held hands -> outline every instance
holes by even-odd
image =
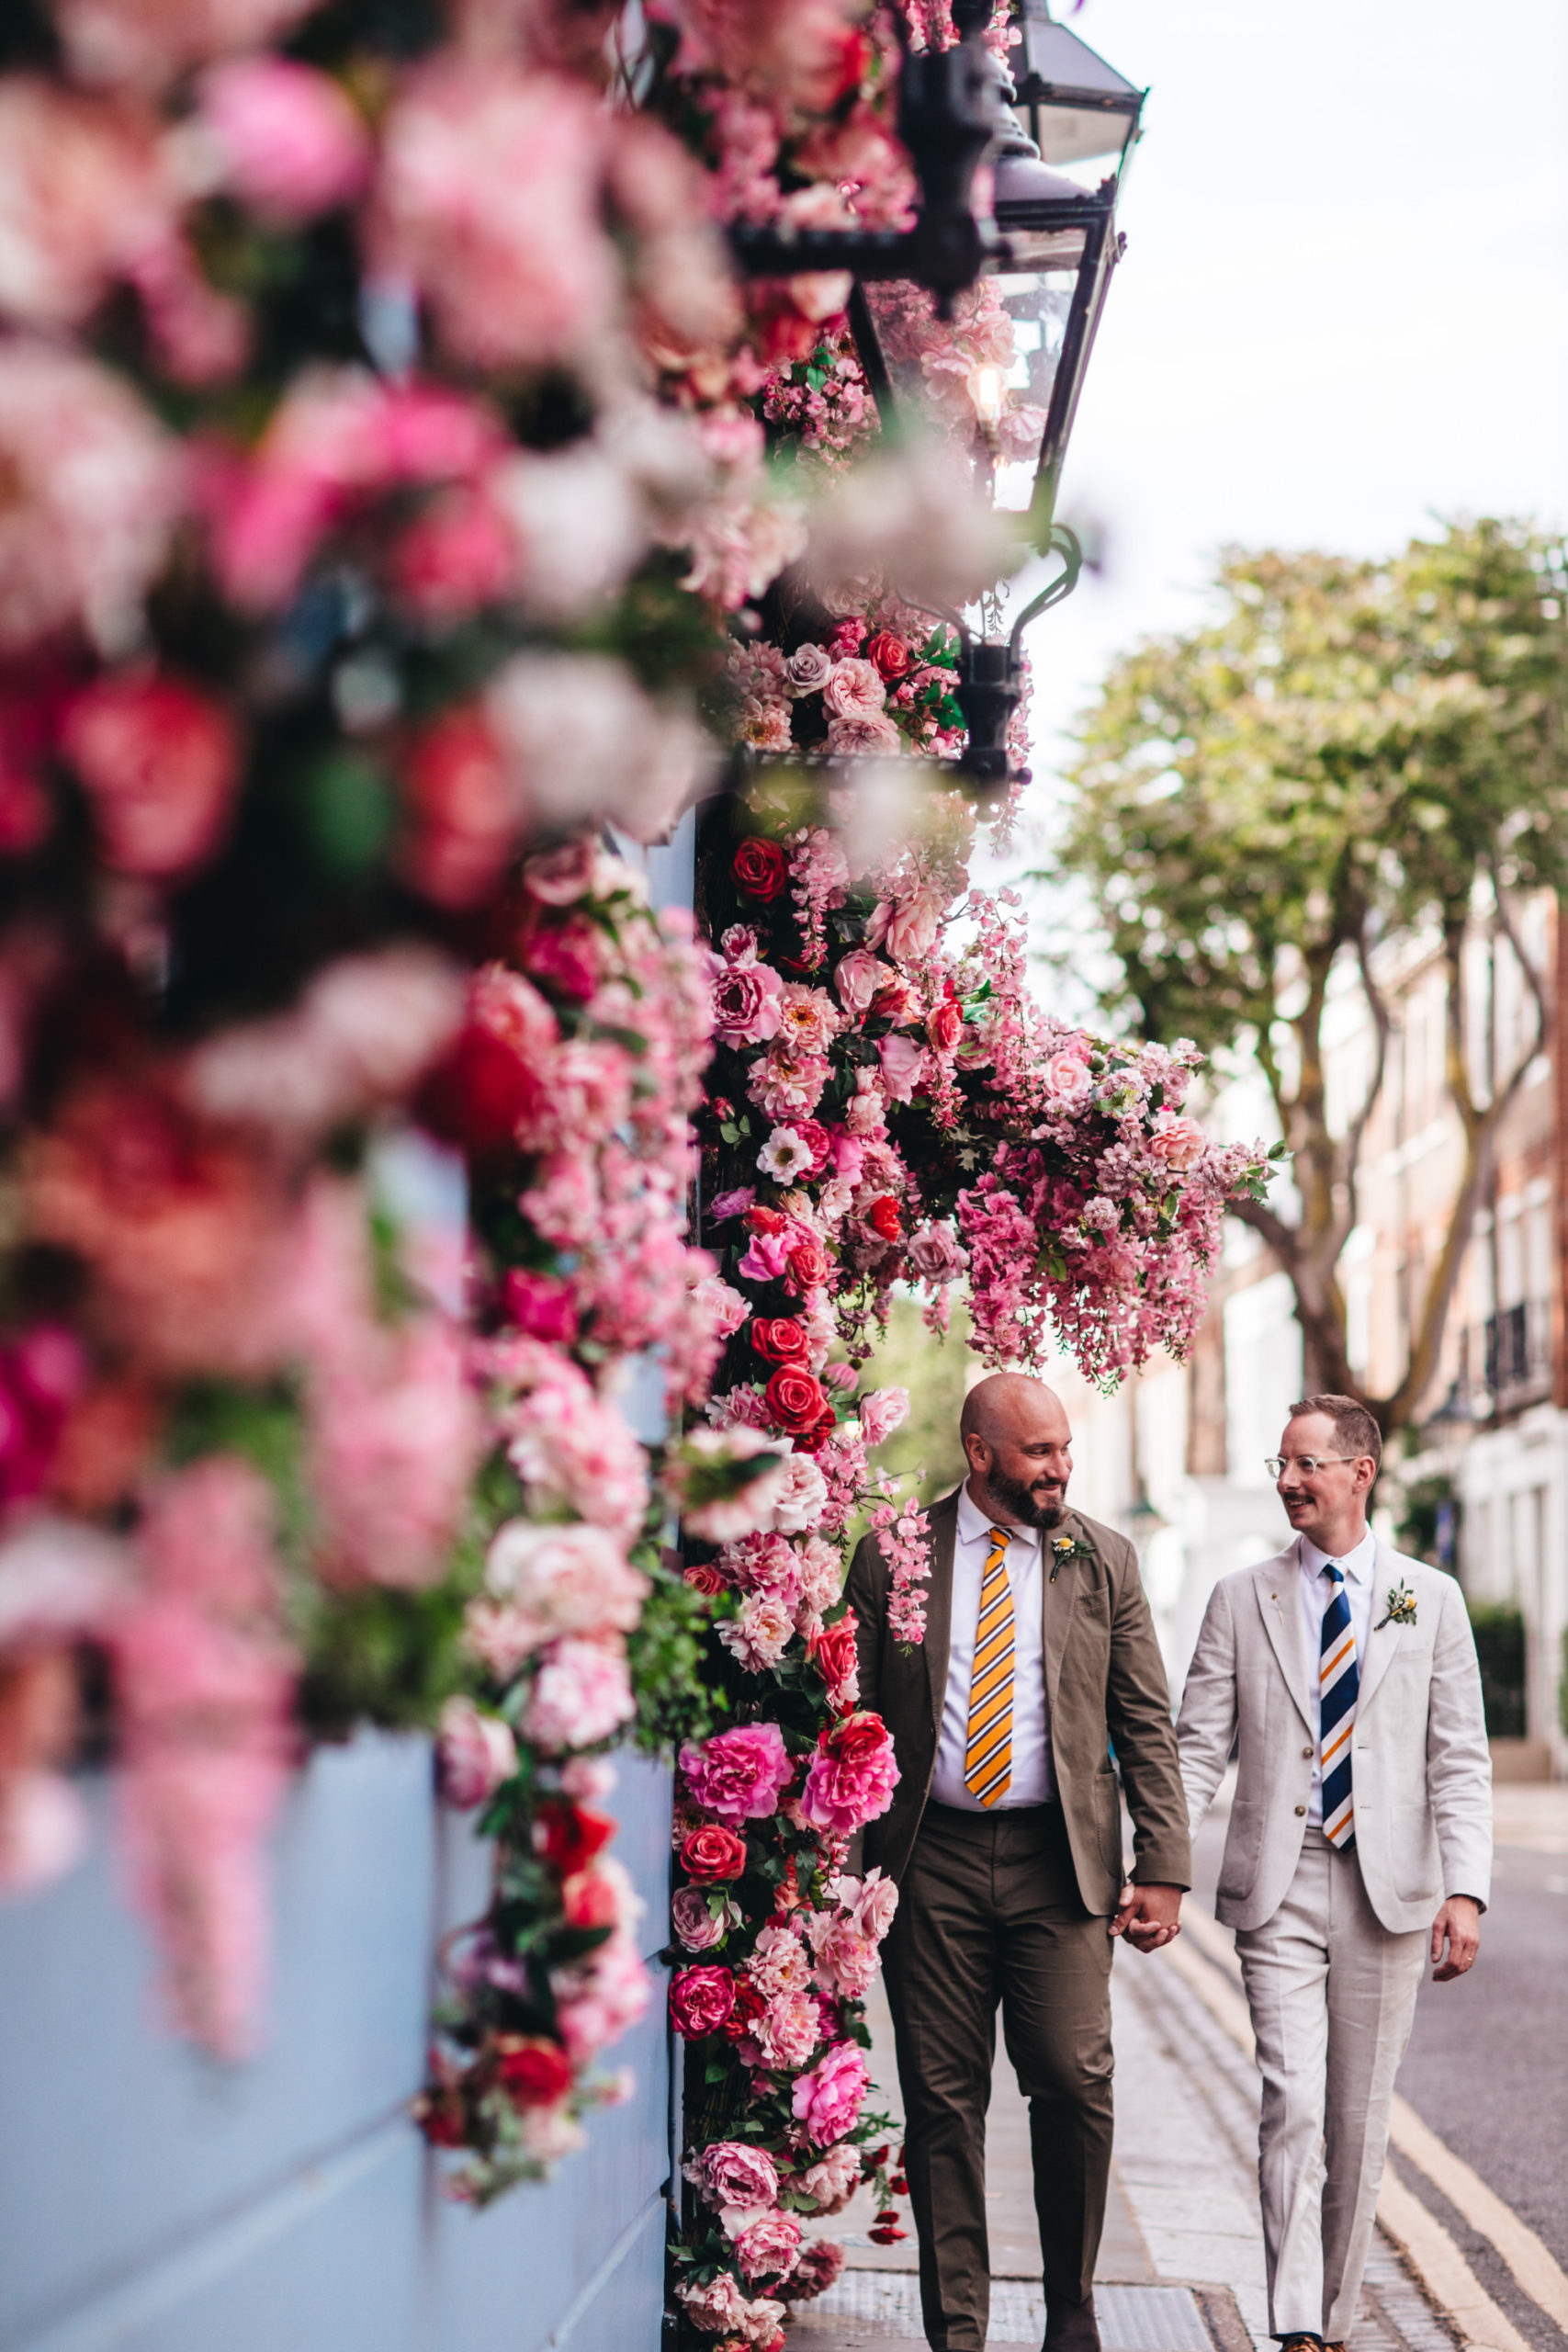
[[[1479,1949],[1480,1907],[1474,1899],[1457,1894],[1445,1901],[1431,1927],[1430,1955],[1434,1969],[1434,1983],[1449,1982],[1470,1971]],[[1444,1959],[1445,1940],[1448,1953]]]
[[[1122,1937],[1138,1951],[1152,1953],[1172,1941],[1180,1933],[1179,1912],[1183,1889],[1170,1884],[1127,1884],[1122,1887],[1120,1907],[1108,1924],[1110,1937]]]

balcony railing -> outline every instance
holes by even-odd
[[[1460,1332],[1460,1363],[1452,1398],[1467,1418],[1478,1420],[1515,1411],[1551,1394],[1553,1380],[1552,1309],[1550,1299],[1530,1299],[1515,1304]]]

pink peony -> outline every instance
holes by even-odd
[[[805,2064],[820,2039],[820,2021],[816,2003],[807,1992],[799,1990],[778,1993],[769,1998],[761,2015],[752,2021],[751,2030],[765,2066],[778,2072],[795,2072]]]
[[[840,1596],[844,1577],[843,1561],[838,1549],[815,1534],[795,1547],[802,1604],[818,1612],[831,1607]]]
[[[879,1715],[861,1711],[821,1731],[800,1798],[803,1818],[818,1829],[849,1834],[886,1812],[900,1777],[891,1741]]]
[[[843,2245],[830,2240],[818,2238],[807,2241],[803,2245],[795,2267],[778,2291],[792,2304],[814,2299],[828,2291],[836,2282],[844,2267],[845,2252]]]
[[[1156,1115],[1147,1146],[1150,1155],[1175,1172],[1186,1172],[1201,1157],[1206,1144],[1202,1129],[1194,1118],[1163,1110]]]
[[[816,1914],[806,1923],[815,1960],[815,1983],[824,1992],[837,1998],[862,1999],[874,1979],[880,1963],[876,1944],[849,1919],[829,1914]]]
[[[770,1119],[783,1123],[814,1112],[832,1069],[829,1059],[781,1036],[754,1064],[748,1081],[749,1095]]]
[[[882,711],[872,714],[836,718],[829,721],[825,747],[829,756],[869,756],[898,754],[903,749],[903,739],[894,720]]]
[[[536,1677],[521,1725],[525,1736],[547,1753],[558,1754],[570,1748],[598,1745],[637,1713],[624,1653],[578,1637],[567,1637],[555,1644]]]
[[[874,1392],[861,1400],[859,1414],[863,1438],[868,1446],[878,1445],[908,1419],[910,1408],[909,1393],[900,1385]]]
[[[770,1593],[759,1592],[747,1595],[735,1617],[718,1623],[718,1640],[745,1669],[758,1673],[777,1664],[795,1633],[793,1611],[781,1598]]]
[[[807,1455],[791,1454],[781,1467],[780,1482],[773,1502],[772,1527],[783,1534],[801,1533],[816,1526],[827,1507],[828,1492],[825,1478],[815,1462]]]
[[[771,1923],[760,1931],[749,1964],[749,1973],[758,1991],[770,1999],[781,1994],[807,1991],[811,1981],[811,1963],[798,1937],[786,1927]]]
[[[868,2073],[863,2054],[855,2044],[841,2041],[831,2045],[815,2067],[795,2081],[791,2106],[795,2119],[804,2124],[809,2140],[823,2147],[841,2139],[857,2120],[868,2084]]]
[[[826,990],[799,983],[788,983],[782,991],[779,1034],[810,1054],[826,1054],[841,1023],[837,1010]]]
[[[215,182],[270,223],[293,226],[354,198],[367,177],[371,147],[363,119],[338,84],[324,73],[275,55],[255,55],[226,61],[209,69],[198,85],[197,122],[209,150]]]
[[[717,2210],[727,2233],[733,2236],[778,2207],[779,2177],[774,2160],[765,2150],[733,2141],[717,2140],[710,2143],[682,2168],[707,2202]]]
[[[685,2283],[675,2290],[693,2325],[702,2332],[766,2347],[780,2340],[785,2314],[785,2304],[771,2298],[746,2299],[732,2274],[722,2270],[708,2284]]]
[[[647,1578],[626,1560],[623,1545],[608,1530],[586,1522],[538,1524],[519,1519],[505,1522],[492,1540],[486,1558],[485,1577],[489,1591],[535,1620],[540,1642],[566,1634],[592,1636],[635,1628],[649,1587]]]
[[[801,2175],[797,2184],[800,2190],[817,2200],[820,2211],[830,2212],[840,2210],[858,2189],[862,2177],[862,2161],[858,2148],[842,2143],[829,2148],[828,2153]]]
[[[742,2272],[748,2281],[765,2277],[784,2278],[794,2268],[801,2243],[801,2224],[787,2213],[776,2211],[754,2222],[736,2237],[736,2254]]]
[[[886,686],[872,662],[852,657],[835,663],[822,689],[824,707],[835,718],[862,719],[872,718],[882,710],[886,699]]]
[[[712,1736],[699,1746],[687,1742],[681,1750],[680,1764],[694,1801],[708,1814],[732,1826],[747,1820],[768,1818],[776,1812],[780,1795],[795,1771],[777,1724],[765,1722],[739,1725]]]
[[[495,1715],[482,1713],[465,1696],[453,1696],[443,1708],[436,1745],[437,1772],[443,1795],[454,1805],[466,1810],[484,1802],[518,1770],[516,1744],[509,1726]]]
[[[685,2039],[697,2039],[717,2030],[732,2014],[735,1998],[735,1978],[728,1969],[715,1963],[678,1970],[672,1977],[670,1991],[671,2018],[676,2031]]]
[[[751,962],[744,965],[715,963],[713,985],[714,1035],[729,1045],[763,1043],[776,1035],[780,1025],[782,985],[779,975],[771,967]]]

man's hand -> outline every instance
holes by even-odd
[[[1434,1966],[1434,1982],[1448,1982],[1468,1972],[1476,1958],[1479,1946],[1480,1908],[1475,1899],[1457,1894],[1445,1901],[1432,1925],[1429,1953]],[[1448,1957],[1443,1957],[1446,1941]]]
[[[1108,1925],[1111,1937],[1124,1936],[1127,1941],[1141,1951],[1156,1951],[1173,1940],[1180,1931],[1179,1917],[1183,1889],[1173,1885],[1156,1883],[1123,1885],[1120,1907]]]

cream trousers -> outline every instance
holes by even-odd
[[[1272,2333],[1279,2337],[1301,2331],[1340,2344],[1352,2334],[1374,2220],[1396,2073],[1409,2039],[1427,1940],[1426,1930],[1393,1934],[1382,1927],[1368,1901],[1355,1853],[1340,1854],[1317,1829],[1309,1828],[1292,1884],[1278,1910],[1263,1926],[1235,1934],[1263,2080],[1259,2176]]]

